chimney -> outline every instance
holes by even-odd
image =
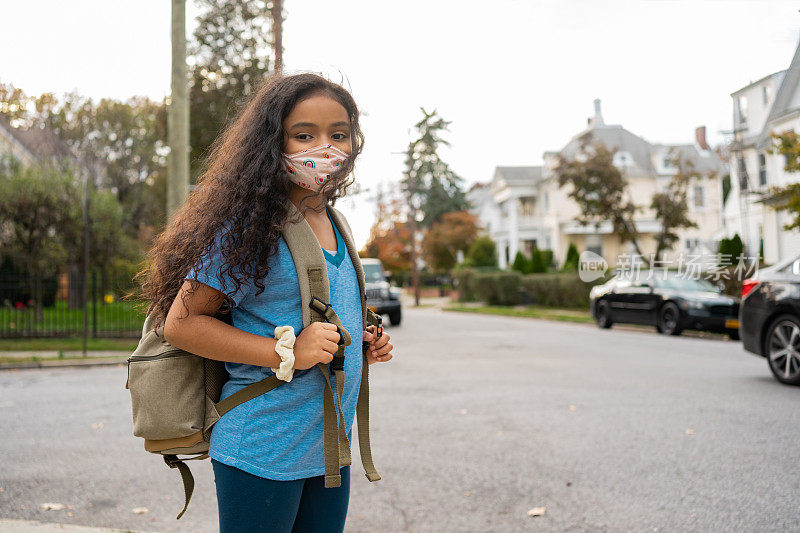
[[[593,101],[594,105],[594,110],[595,112],[593,117],[589,121],[590,126],[603,126],[604,123],[601,111],[601,99],[596,99]]]
[[[700,126],[696,128],[695,133],[696,141],[699,147],[704,150],[710,150],[706,140],[706,126]]]

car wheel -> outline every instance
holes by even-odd
[[[602,300],[597,303],[596,318],[597,325],[602,328],[606,329],[610,328],[614,324],[610,317],[610,312],[609,307],[607,302]]]
[[[672,302],[666,302],[661,308],[659,312],[659,316],[657,328],[660,333],[668,335],[680,335],[682,331],[679,323],[680,317],[680,313],[677,305]]]
[[[800,320],[794,316],[786,314],[778,317],[772,322],[766,337],[765,351],[770,369],[777,380],[785,384],[800,385]]]
[[[390,324],[394,326],[399,325],[401,322],[401,310],[395,310],[397,311],[390,312],[389,315]]]

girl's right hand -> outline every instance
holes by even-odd
[[[304,328],[296,338],[293,350],[295,358],[294,369],[303,370],[308,369],[319,363],[329,363],[338,349],[338,342],[340,338],[336,325],[328,322],[315,321]]]

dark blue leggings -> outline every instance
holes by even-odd
[[[350,482],[350,465],[340,468],[341,486],[336,488],[324,488],[324,476],[285,481],[265,479],[212,459],[219,512],[220,533],[256,532],[317,533],[339,533],[343,531],[349,502]]]

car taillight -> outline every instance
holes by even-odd
[[[747,279],[743,281],[742,288],[742,292],[741,297],[743,298],[749,294],[755,287],[759,285],[759,281],[752,279]]]

